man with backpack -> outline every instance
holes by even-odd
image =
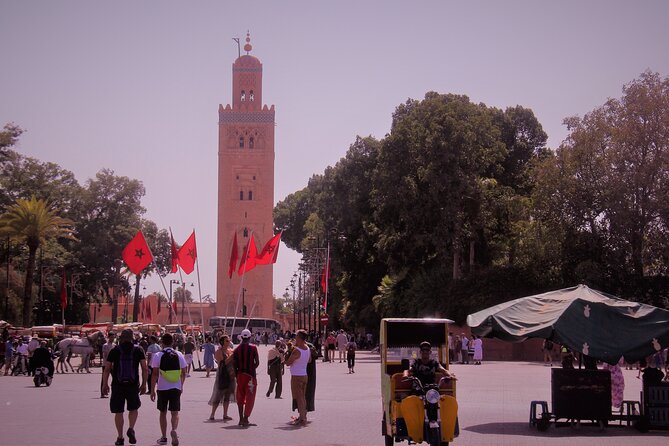
[[[139,394],[146,393],[147,369],[144,351],[139,347],[133,345],[133,333],[131,329],[124,329],[119,338],[119,345],[113,347],[107,356],[103,373],[103,395],[109,394],[110,388],[108,382],[110,374],[112,378],[110,408],[111,412],[115,414],[115,423],[117,431],[117,439],[114,445],[119,446],[124,445],[123,429],[124,425],[123,412],[127,401],[128,419],[129,428],[126,433],[130,444],[137,444],[134,427],[137,420],[138,410],[141,405]],[[142,373],[140,385],[139,372],[140,365]]]
[[[157,386],[157,407],[160,412],[159,420],[161,432],[161,437],[156,441],[159,445],[167,444],[167,410],[171,412],[171,446],[179,446],[177,431],[179,421],[180,401],[188,365],[182,353],[172,348],[173,338],[171,334],[165,333],[161,338],[163,350],[152,355],[151,367],[152,371],[150,390],[151,401],[156,401],[156,384]]]

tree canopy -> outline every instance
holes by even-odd
[[[381,140],[358,137],[338,164],[311,178],[305,188],[290,195],[275,206],[275,225],[284,231],[283,239],[290,248],[303,252],[316,240],[330,242],[333,266],[329,312],[341,324],[369,326],[385,316],[417,316],[440,315],[462,321],[468,313],[515,297],[584,282],[601,289],[667,306],[667,290],[651,295],[666,278],[669,261],[667,230],[669,179],[669,105],[668,80],[648,71],[623,88],[623,98],[611,100],[581,118],[567,118],[568,138],[556,151],[546,147],[547,136],[532,110],[518,105],[503,110],[471,102],[467,96],[430,92],[421,100],[409,100],[395,109],[390,133]]]

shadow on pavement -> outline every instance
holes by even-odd
[[[626,436],[645,437],[660,436],[665,437],[669,436],[669,432],[652,432],[647,434],[643,434],[631,427],[612,425],[601,431],[598,426],[590,425],[582,425],[578,428],[567,426],[562,426],[556,427],[552,424],[547,432],[540,432],[535,428],[530,428],[527,422],[495,422],[469,426],[461,430],[480,434],[521,436],[534,437],[541,439],[543,437],[611,437]]]

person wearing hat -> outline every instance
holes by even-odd
[[[407,376],[411,375],[419,379],[422,385],[430,384],[434,384],[437,371],[442,374],[443,374],[446,379],[455,379],[455,375],[452,374],[447,370],[436,360],[431,358],[431,345],[427,340],[420,343],[420,357],[414,361],[409,370],[405,370],[404,375]]]
[[[110,410],[115,416],[115,424],[117,431],[117,439],[114,445],[119,446],[124,445],[123,429],[124,425],[124,407],[127,401],[128,419],[129,428],[126,433],[131,444],[137,444],[134,428],[138,415],[138,410],[141,405],[139,394],[146,393],[148,371],[144,352],[142,348],[133,344],[133,330],[124,328],[119,338],[119,345],[112,348],[107,356],[103,373],[103,395],[108,395],[110,391],[108,381],[111,374],[112,378],[110,405]],[[141,366],[141,385],[139,378],[139,370]]]
[[[251,333],[249,329],[243,329],[240,335],[241,339],[241,344],[234,349],[233,354],[234,365],[237,381],[236,397],[240,419],[238,424],[241,426],[250,426],[249,417],[253,409],[257,388],[256,370],[259,365],[259,357],[257,347],[250,343]]]

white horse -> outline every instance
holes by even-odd
[[[104,334],[99,331],[95,331],[83,338],[67,338],[60,341],[56,344],[56,350],[60,350],[61,354],[58,360],[58,365],[62,371],[63,364],[65,364],[66,371],[68,364],[73,372],[75,370],[70,363],[69,360],[72,354],[80,355],[82,359],[82,364],[78,367],[77,372],[78,374],[82,369],[85,369],[87,373],[91,373],[89,367],[89,358],[95,351],[95,349],[99,340],[104,340]]]

